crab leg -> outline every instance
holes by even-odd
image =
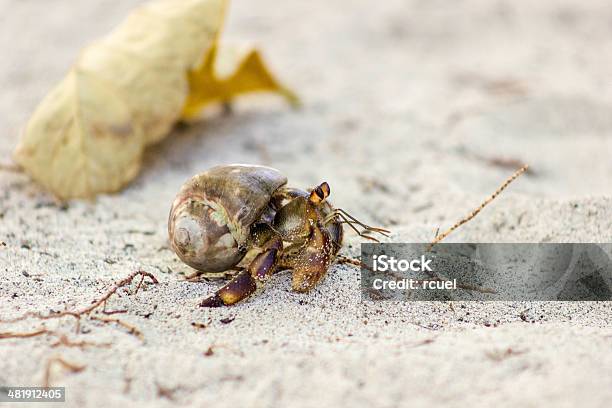
[[[299,292],[307,292],[314,288],[319,281],[324,277],[332,261],[333,255],[335,252],[332,240],[326,230],[314,227],[305,246],[300,249],[291,263],[291,268],[293,269],[292,280],[292,290]]]
[[[263,248],[263,252],[257,255],[247,268],[239,273],[230,281],[211,296],[203,300],[200,304],[201,307],[216,307],[232,305],[247,298],[258,289],[263,289],[264,284],[273,273],[277,265],[282,249],[282,241],[279,237],[275,237],[266,242]]]
[[[218,307],[233,304],[247,297],[255,291],[257,287],[255,281],[247,270],[241,272],[229,282],[221,288],[213,295],[203,300],[200,304],[201,307]]]

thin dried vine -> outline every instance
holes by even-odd
[[[495,192],[484,200],[480,205],[466,216],[457,222],[443,233],[439,233],[439,228],[436,232],[436,236],[426,249],[428,253],[436,244],[440,242],[458,228],[470,221],[474,218],[490,203],[515,180],[521,175],[527,171],[530,166],[524,165],[511,176],[505,180]],[[348,264],[371,270],[368,265],[364,264],[361,259],[354,258],[343,256],[338,256],[335,263],[342,264]],[[457,287],[466,290],[492,294],[497,292],[493,289],[480,287],[474,285],[464,284],[457,282]],[[430,271],[431,278],[428,280],[441,281],[447,281],[448,279],[440,278],[435,272]]]
[[[140,289],[142,282],[145,278],[149,278],[153,284],[159,283],[155,276],[148,272],[140,270],[130,274],[129,276],[119,281],[108,291],[101,297],[93,301],[90,306],[78,310],[72,311],[68,310],[64,311],[47,314],[43,314],[39,312],[27,312],[24,314],[15,318],[0,320],[0,323],[13,323],[21,321],[31,317],[42,320],[62,318],[62,317],[71,316],[80,321],[81,317],[85,315],[89,315],[95,310],[101,306],[106,304],[107,300],[121,288],[130,285],[134,279],[138,276],[142,277],[141,281],[137,287],[135,293]]]
[[[36,330],[32,332],[4,332],[0,333],[0,339],[19,338],[29,338],[38,336],[43,335],[49,333],[49,332],[46,328],[42,328]]]
[[[142,333],[138,328],[131,324],[119,319],[99,316],[91,316],[89,319],[99,321],[105,323],[114,323],[127,329],[129,334],[133,335],[139,339],[139,340],[144,341],[144,337]]]
[[[493,194],[483,201],[479,207],[472,211],[465,217],[460,220],[448,229],[442,233],[437,235],[427,248],[429,252],[435,245],[443,240],[455,230],[470,221],[475,217],[504,190],[516,179],[526,171],[529,167],[528,165],[524,165],[511,176],[507,179],[504,182]]]

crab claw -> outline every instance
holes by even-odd
[[[200,304],[201,307],[218,307],[231,305],[251,295],[257,288],[257,284],[247,269],[237,275],[229,282],[221,288],[213,295],[203,300]]]
[[[324,277],[332,261],[332,257],[334,249],[332,241],[327,231],[315,226],[312,231],[308,241],[301,251],[298,252],[292,266],[293,271],[292,278],[292,290],[299,292],[307,292],[314,288],[319,281]]]
[[[279,252],[282,247],[282,240],[276,238],[269,241],[266,245],[267,249],[256,256],[247,269],[242,271],[213,295],[200,303],[200,307],[219,307],[232,305],[242,300],[247,298],[256,291],[258,287],[262,287],[265,282],[272,274],[276,267]]]

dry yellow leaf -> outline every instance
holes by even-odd
[[[187,100],[183,109],[183,118],[189,119],[197,115],[205,105],[216,102],[227,102],[237,95],[250,92],[266,91],[279,93],[285,97],[289,103],[295,106],[299,104],[297,96],[290,90],[282,86],[269,71],[265,65],[259,52],[254,49],[224,48],[219,50],[216,43],[210,50],[207,56],[198,68],[190,72],[188,76],[190,89]],[[230,66],[229,74],[225,75],[221,74],[228,71]]]
[[[91,197],[97,194],[118,191],[139,173],[144,148],[163,139],[178,119],[195,117],[209,103],[230,101],[237,94],[256,91],[270,91],[280,93],[292,103],[298,102],[295,95],[278,83],[266,67],[256,49],[241,53],[220,48],[217,43],[227,5],[227,0],[156,0],[136,10],[118,27],[106,37],[84,49],[67,75],[41,102],[26,125],[13,157],[29,175],[60,198]],[[219,75],[216,70],[226,66],[227,75]]]

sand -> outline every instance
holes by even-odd
[[[295,186],[306,187],[325,180],[331,184],[333,202],[370,223],[392,229],[391,242],[425,242],[479,204],[522,161],[533,167],[477,218],[448,238],[448,242],[612,242],[612,89],[610,85],[612,8],[607,1],[540,1],[533,5],[485,1],[440,2],[351,0],[326,2],[233,1],[224,37],[228,41],[250,40],[261,46],[274,70],[303,97],[304,108],[292,111],[274,96],[254,96],[241,99],[230,116],[212,112],[200,123],[179,131],[147,153],[142,175],[123,193],[60,205],[22,174],[0,169],[0,254],[0,319],[31,311],[45,312],[84,307],[138,267],[155,275],[160,283],[108,301],[108,310],[128,310],[116,316],[141,330],[143,341],[118,325],[84,320],[77,336],[72,318],[44,321],[45,328],[64,332],[70,340],[112,345],[108,347],[52,347],[58,339],[52,336],[0,340],[0,385],[42,385],[47,361],[55,356],[85,367],[79,374],[53,367],[50,384],[67,387],[67,407],[140,406],[338,407],[393,406],[607,406],[612,398],[612,306],[610,302],[522,303],[518,302],[412,303],[359,301],[359,272],[348,266],[333,266],[324,282],[308,295],[291,293],[289,273],[277,275],[263,294],[234,308],[208,310],[197,307],[198,301],[215,290],[217,284],[185,282],[190,270],[168,249],[165,223],[171,201],[182,182],[199,171],[220,163],[243,162],[272,165],[284,172]],[[81,47],[115,26],[139,1],[2,1],[0,12],[0,163],[8,165],[19,131],[40,99],[63,75]],[[0,323],[0,331],[35,331],[43,322],[31,319],[14,324]],[[343,255],[358,255],[360,239],[349,232]]]

